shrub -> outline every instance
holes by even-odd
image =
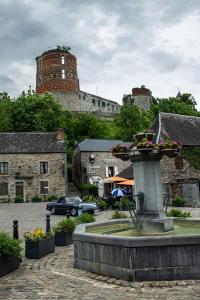
[[[112,215],[112,217],[110,218],[115,219],[122,219],[127,218],[127,215],[125,213],[117,211],[115,211]]]
[[[69,233],[73,233],[76,225],[74,220],[71,218],[65,218],[67,219],[63,219],[58,222],[54,227],[53,225],[53,229],[54,233],[62,231]]]
[[[97,200],[97,198],[93,195],[86,195],[82,197],[82,200],[85,202],[96,202]]]
[[[179,209],[176,209],[174,208],[172,209],[168,212],[165,214],[169,217],[175,217],[186,218],[191,217],[191,213],[189,212],[183,212]]]
[[[36,195],[32,197],[32,202],[41,202],[42,200],[42,198],[38,195]]]
[[[174,200],[172,202],[172,206],[175,207],[184,207],[185,202],[183,198],[181,196],[177,195],[176,195]]]
[[[107,202],[101,199],[100,200],[96,200],[98,201],[96,202],[100,209],[102,210],[106,210],[108,206]]]
[[[114,207],[118,209],[128,209],[130,204],[131,204],[129,199],[126,197],[123,198],[119,201],[115,202]]]
[[[97,186],[93,184],[81,184],[80,186],[80,190],[82,194],[86,195],[87,194],[91,195],[98,196],[98,186]]]
[[[58,197],[57,196],[53,194],[54,195],[49,195],[47,199],[49,200],[47,201],[52,201],[57,200]]]
[[[90,214],[86,213],[82,214],[76,218],[76,224],[87,223],[95,222],[96,220],[94,216]]]
[[[20,196],[16,196],[15,201],[15,203],[23,203],[24,201],[24,199]]]
[[[14,239],[4,232],[0,232],[0,254],[2,254],[8,256],[13,256],[19,258],[21,257],[22,248],[21,245],[22,241],[20,240]]]

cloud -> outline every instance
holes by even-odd
[[[182,92],[192,92],[197,100],[200,99],[199,80],[198,81],[200,48],[199,43],[200,17],[200,5],[199,0],[155,0],[127,0],[123,2],[119,0],[112,1],[102,0],[34,0],[0,0],[0,7],[0,90],[5,90],[14,97],[30,85],[35,88],[35,57],[49,48],[54,48],[57,44],[70,46],[78,61],[78,71],[81,89],[89,92],[98,93],[102,96],[121,102],[122,96],[131,92],[132,87],[143,84],[150,88],[156,97],[166,97],[176,95],[178,85]]]

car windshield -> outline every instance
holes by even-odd
[[[83,201],[78,197],[66,197],[65,199],[67,203],[79,204]]]

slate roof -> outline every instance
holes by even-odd
[[[133,171],[133,164],[130,165],[124,169],[119,173],[118,172],[117,176],[128,179],[133,179],[134,176]]]
[[[128,144],[130,143],[126,143],[121,140],[117,140],[101,139],[86,139],[84,140],[78,144],[80,151],[85,152],[109,152],[111,148],[118,144]]]
[[[183,115],[167,113],[160,112],[153,124],[149,130],[150,131],[154,131],[156,134],[156,142],[159,142],[164,141],[167,139],[171,139],[171,140],[179,142],[181,145],[186,146],[200,146],[200,117],[198,117]]]
[[[65,153],[66,151],[65,143],[56,140],[56,134],[55,132],[51,133],[41,132],[25,132],[21,133],[17,132],[14,132],[10,133],[0,133],[0,152],[1,154],[5,153],[9,154],[16,153]]]

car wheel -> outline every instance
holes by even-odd
[[[54,215],[55,215],[56,211],[55,207],[54,206],[51,210],[51,214]]]
[[[78,213],[76,208],[72,208],[70,212],[71,216],[75,217],[75,215],[76,217]]]

